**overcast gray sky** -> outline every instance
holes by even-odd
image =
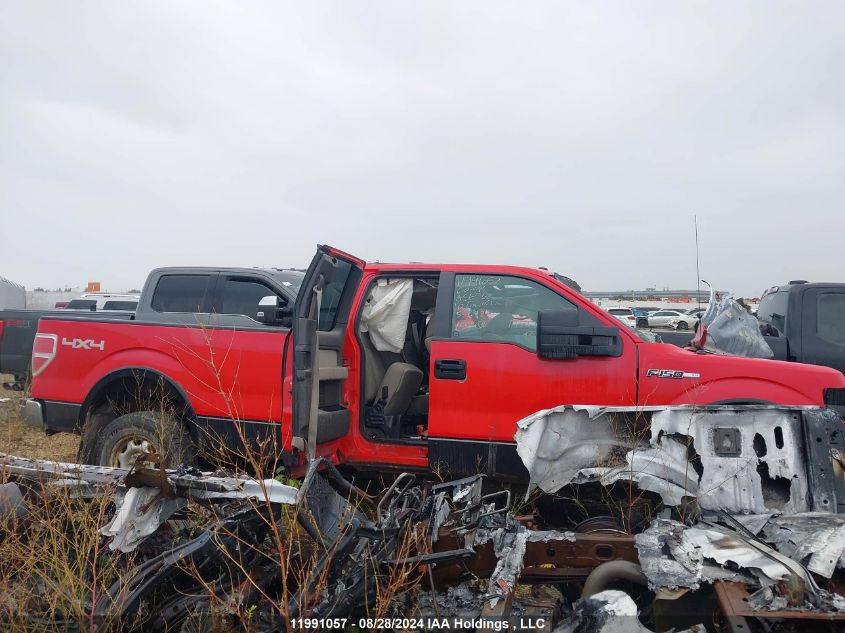
[[[695,286],[693,213],[699,216],[702,278],[747,295],[793,278],[845,281],[845,73],[845,2],[403,2],[48,2],[0,0],[0,274],[30,286],[78,285],[96,279],[113,289],[140,286],[150,268],[166,265],[305,266],[318,242],[327,242],[371,260],[475,262],[546,266],[576,279],[587,289]]]

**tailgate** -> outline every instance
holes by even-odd
[[[0,334],[0,373],[12,374],[19,378],[28,375],[32,346],[38,323],[39,313],[9,312],[0,317],[0,326],[3,330]]]

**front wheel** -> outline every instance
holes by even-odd
[[[689,329],[689,324],[685,321],[679,321],[676,327],[678,331],[685,331]]]
[[[645,318],[638,318],[636,322],[636,327],[641,329],[648,328],[648,320]]]
[[[182,423],[170,415],[147,411],[130,413],[116,418],[105,425],[94,440],[93,461],[96,465],[125,468],[130,468],[135,465],[138,457],[146,453],[163,455],[166,466],[172,468],[180,465],[193,466],[196,462],[196,454],[190,437]]]

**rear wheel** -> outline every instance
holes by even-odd
[[[645,318],[638,318],[636,322],[636,327],[639,328],[647,328],[648,326],[648,320]]]
[[[164,456],[165,465],[172,468],[180,465],[193,466],[196,461],[196,454],[189,435],[183,425],[171,415],[144,411],[126,414],[108,422],[96,436],[92,452],[93,463],[104,466],[131,468],[136,462],[139,456],[148,453]]]

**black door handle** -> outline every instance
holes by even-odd
[[[434,374],[435,378],[449,380],[464,380],[466,377],[466,361],[462,359],[436,359],[434,365]]]

